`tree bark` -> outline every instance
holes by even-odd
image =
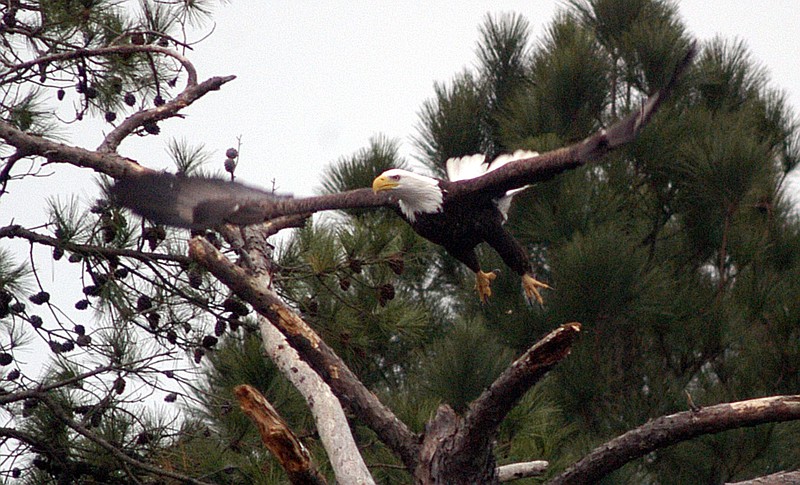
[[[235,265],[221,254],[206,240],[195,236],[189,243],[190,256],[199,262],[240,297],[252,305],[255,310],[275,325],[301,357],[321,376],[348,411],[354,414],[376,433],[380,439],[396,452],[409,470],[414,470],[418,456],[419,438],[367,389],[338,356],[311,328],[272,291],[263,287],[243,269]]]
[[[415,471],[415,482],[419,484],[469,484],[473,483],[492,484],[499,483],[499,476],[493,452],[493,443],[498,426],[522,396],[551,369],[570,353],[571,347],[580,331],[580,323],[569,323],[557,328],[534,345],[506,369],[484,393],[471,404],[464,418],[459,417],[448,405],[442,405],[426,427],[420,452],[419,464]]]
[[[324,485],[328,482],[321,476],[313,465],[310,454],[304,446],[270,403],[258,390],[248,385],[239,385],[234,390],[241,409],[257,426],[263,443],[278,460],[286,472],[291,483],[297,485]]]
[[[657,418],[602,445],[571,466],[563,473],[551,481],[548,485],[577,484],[593,483],[627,463],[658,449],[705,434],[710,434],[741,427],[747,427],[770,422],[778,422],[800,419],[800,394],[791,396],[776,396],[715,405],[694,411],[687,411]]]
[[[800,484],[800,470],[796,471],[786,471],[780,472],[743,481],[729,483],[725,485],[796,485]]]

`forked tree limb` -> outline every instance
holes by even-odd
[[[597,448],[548,483],[552,485],[596,483],[600,479],[629,462],[641,457],[657,449],[666,447],[705,434],[712,434],[732,429],[774,422],[780,422],[800,419],[800,395],[775,396],[722,404],[701,408],[696,411],[687,411],[657,418],[610,441]]]
[[[493,434],[507,414],[512,410],[522,396],[558,363],[569,355],[573,343],[580,333],[581,325],[575,321],[558,327],[535,344],[516,360],[476,399],[470,405],[464,419],[465,423],[461,435],[465,447],[469,447],[473,442],[485,439],[487,433]]]
[[[299,354],[328,384],[345,408],[373,430],[384,443],[397,453],[408,469],[413,469],[417,461],[419,443],[418,437],[367,389],[332,349],[290,308],[272,291],[263,287],[243,269],[235,265],[215,249],[208,241],[195,236],[189,243],[189,254],[242,299],[252,305],[255,310],[275,325]]]
[[[242,410],[257,426],[262,442],[278,460],[286,472],[291,483],[297,485],[323,485],[328,483],[324,477],[320,475],[314,466],[309,452],[266,398],[256,389],[249,385],[239,385],[234,388],[234,393]]]
[[[494,484],[499,482],[499,467],[495,466],[493,444],[498,426],[523,395],[550,370],[570,353],[571,347],[580,331],[580,324],[574,322],[563,325],[549,333],[510,365],[481,396],[471,403],[465,416],[461,418],[447,405],[440,406],[435,416],[427,423],[421,447],[419,463],[413,474],[417,484],[472,483]]]

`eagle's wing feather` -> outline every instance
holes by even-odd
[[[456,158],[451,158],[446,161],[446,168],[449,181],[457,181],[473,179],[500,168],[511,162],[522,159],[532,158],[538,156],[537,152],[518,150],[511,154],[502,154],[487,164],[483,154],[478,154]],[[507,216],[513,196],[528,187],[524,186],[519,188],[508,190],[505,194],[498,196],[495,200],[496,205],[502,214],[505,221]]]
[[[498,196],[531,184],[548,180],[565,171],[576,168],[600,157],[612,150],[633,141],[641,130],[648,122],[674,88],[678,80],[691,63],[697,52],[696,43],[692,43],[683,58],[676,66],[668,83],[645,102],[640,110],[634,112],[610,126],[575,144],[533,157],[511,161],[496,169],[476,178],[454,182],[450,188],[452,197],[478,191],[498,194]]]
[[[280,216],[300,214],[310,214],[318,211],[390,206],[396,203],[390,195],[385,193],[374,194],[369,188],[312,197],[298,198],[269,192],[238,183],[213,178],[177,176],[169,173],[151,171],[122,178],[111,188],[110,195],[114,201],[157,223],[193,229],[206,229],[225,223],[240,225],[256,224]]]

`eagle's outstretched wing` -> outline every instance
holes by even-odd
[[[217,179],[186,177],[151,171],[122,177],[111,189],[111,196],[118,203],[158,223],[195,229],[209,228],[224,223],[243,225],[254,224],[285,215],[308,214],[320,211],[396,205],[396,200],[387,192],[374,193],[368,188],[332,194],[303,198],[278,195],[240,184]],[[682,60],[677,65],[669,82],[645,102],[641,109],[578,143],[534,157],[514,161],[476,178],[443,183],[451,199],[474,192],[496,193],[501,196],[509,191],[549,179],[562,172],[583,165],[604,155],[613,149],[633,141],[667,97],[696,54],[696,44],[693,43]]]
[[[240,225],[257,224],[283,215],[310,214],[317,211],[388,206],[395,203],[391,196],[385,193],[375,194],[369,189],[360,189],[334,194],[303,198],[296,198],[286,195],[272,193],[238,183],[212,178],[178,176],[162,172],[150,171],[122,178],[109,190],[113,201],[156,223],[193,229],[206,229],[225,223]]]
[[[476,178],[455,182],[448,185],[448,191],[454,196],[480,191],[499,194],[535,183],[548,180],[562,172],[579,167],[606,154],[610,151],[633,141],[672,91],[680,78],[692,62],[697,53],[697,42],[692,42],[683,58],[676,66],[667,84],[647,99],[640,109],[602,130],[575,144],[545,153],[535,157],[516,160]]]

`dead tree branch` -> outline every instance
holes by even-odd
[[[233,389],[242,410],[257,426],[263,443],[278,460],[286,472],[291,483],[299,485],[322,485],[328,483],[313,465],[310,454],[305,447],[291,430],[288,425],[264,396],[250,385],[240,385]]]
[[[348,422],[341,405],[329,387],[321,378],[299,355],[277,328],[267,319],[259,315],[259,327],[263,345],[270,359],[293,385],[304,397],[314,418],[319,436],[326,450],[336,478],[337,482],[368,485],[374,482],[353,438]],[[293,227],[303,223],[305,218],[301,216],[286,216],[258,226],[239,229],[228,226],[221,227],[222,236],[233,246],[238,247],[248,256],[244,260],[255,280],[263,289],[268,289],[271,283],[271,247],[267,241],[268,237],[284,227]]]
[[[189,255],[205,267],[242,299],[252,305],[254,309],[275,325],[299,354],[323,379],[331,388],[344,407],[359,418],[377,434],[379,438],[398,454],[408,469],[414,469],[417,460],[418,438],[370,391],[365,387],[340,358],[313,330],[272,291],[264,288],[248,273],[228,260],[206,241],[196,237],[189,242]]]
[[[766,423],[787,421],[800,419],[800,394],[791,396],[776,396],[715,405],[695,411],[687,411],[657,418],[602,445],[571,466],[563,473],[548,483],[552,485],[595,483],[601,478],[629,462],[657,449],[665,447],[705,434],[711,434],[736,428],[753,426]]]
[[[189,84],[178,96],[162,105],[149,109],[138,111],[127,118],[106,136],[98,148],[98,152],[110,152],[115,151],[121,142],[134,131],[147,123],[161,120],[176,116],[183,109],[210,91],[219,90],[222,85],[233,80],[236,76],[225,76],[223,77],[213,77],[199,84]]]
[[[497,470],[498,481],[502,483],[530,477],[539,476],[546,472],[549,465],[548,461],[538,460],[527,462],[517,463],[499,466]]]
[[[784,471],[747,480],[729,483],[725,485],[795,485],[800,484],[800,470],[796,471]]]
[[[560,326],[534,345],[519,358],[510,365],[480,397],[471,403],[466,416],[462,419],[447,405],[440,406],[435,417],[427,424],[420,453],[419,467],[415,471],[416,483],[497,483],[499,479],[494,461],[492,442],[499,424],[522,396],[551,369],[569,354],[573,343],[580,331],[580,324],[574,322]]]

